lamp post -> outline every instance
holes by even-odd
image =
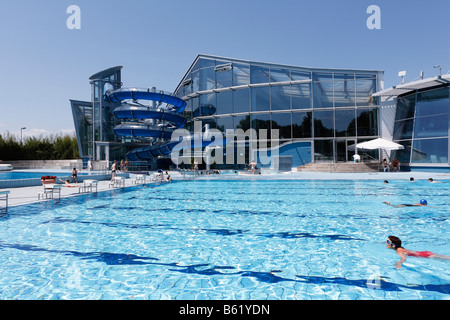
[[[442,70],[440,65],[434,65],[436,66],[432,66],[434,67],[432,68],[439,69],[440,73],[440,76],[442,76]]]
[[[22,127],[21,130],[21,145],[23,145],[22,134],[23,130],[27,128],[26,127]]]

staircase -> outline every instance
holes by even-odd
[[[310,163],[303,166],[298,167],[296,171],[303,172],[325,172],[348,173],[373,172],[379,172],[379,167],[378,163],[369,163],[371,162],[361,163],[346,162],[338,163],[322,163]]]

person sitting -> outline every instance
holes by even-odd
[[[353,157],[354,163],[359,162],[360,162],[361,158],[359,154],[357,154],[357,153],[353,155]]]
[[[399,172],[399,168],[400,164],[398,159],[396,157],[392,162],[392,171],[397,172]]]
[[[389,164],[385,158],[384,158],[382,162],[382,165],[384,172],[389,171],[390,171],[390,167]]]
[[[250,165],[252,173],[253,174],[255,173],[256,167],[256,163],[253,159]]]

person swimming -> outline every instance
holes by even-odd
[[[450,256],[444,255],[436,254],[430,251],[415,251],[406,249],[402,247],[402,241],[398,237],[394,236],[389,236],[386,242],[386,248],[395,250],[400,257],[400,261],[396,262],[395,265],[396,269],[400,269],[405,261],[407,256],[415,257],[428,258],[433,258],[437,259],[450,260]]]
[[[427,206],[427,200],[423,199],[421,199],[419,203],[413,204],[405,204],[393,205],[389,202],[386,201],[382,202],[393,207],[402,207],[419,206]]]

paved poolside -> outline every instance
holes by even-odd
[[[196,180],[380,180],[381,182],[385,180],[391,181],[396,180],[408,180],[413,176],[416,181],[421,180],[426,180],[431,177],[435,180],[450,180],[450,173],[424,172],[380,172],[358,173],[338,173],[316,172],[287,172],[285,173],[249,174],[222,174],[200,175],[195,177]],[[43,192],[43,186],[28,187],[5,189],[0,190],[10,190],[9,201],[9,207],[22,205],[45,201],[53,201],[49,199],[38,199],[38,194]],[[61,198],[65,198],[82,195],[79,191],[79,187],[67,187],[63,186],[61,189]],[[121,189],[110,187],[109,180],[99,181],[97,192],[106,192],[113,189]],[[168,171],[173,180],[193,180],[193,175],[188,175],[184,176],[178,172]],[[135,176],[131,173],[129,178],[125,178],[125,188],[136,186]],[[146,184],[154,183],[158,183],[147,180]],[[3,204],[0,204],[0,209],[3,209]]]

